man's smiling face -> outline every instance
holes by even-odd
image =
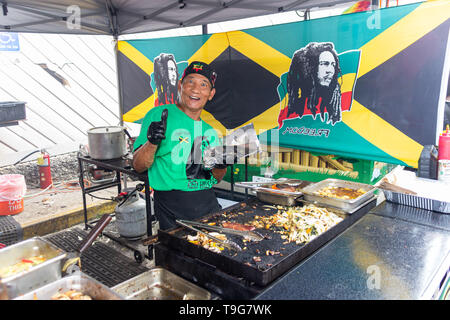
[[[200,74],[192,73],[186,76],[183,80],[179,82],[178,88],[180,93],[179,103],[181,107],[187,109],[191,111],[196,111],[200,110],[205,106],[208,101],[212,99],[215,93],[215,89],[211,87],[209,80],[204,76]]]

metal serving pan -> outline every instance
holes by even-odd
[[[298,193],[293,195],[283,194],[266,190],[257,190],[256,193],[257,198],[264,202],[272,204],[280,205],[285,206],[292,206],[296,204],[296,199],[302,195],[302,193]]]
[[[106,286],[96,280],[81,272],[77,272],[69,276],[64,277],[54,282],[15,298],[14,300],[51,300],[54,295],[58,293],[63,293],[69,290],[73,290],[80,291],[82,294],[90,296],[94,300],[124,300],[124,298]]]
[[[351,211],[360,205],[368,200],[373,197],[374,193],[377,189],[371,185],[348,181],[336,179],[325,179],[325,180],[312,184],[306,187],[302,190],[304,195],[303,196],[304,200],[327,206],[332,207],[346,211]],[[329,197],[323,196],[314,193],[326,187],[342,187],[354,189],[356,190],[361,189],[365,191],[365,193],[357,198],[348,200]]]
[[[264,202],[279,205],[288,206],[292,206],[296,205],[296,199],[303,195],[303,188],[313,183],[309,181],[294,179],[282,178],[268,182],[244,182],[234,184],[240,187],[255,189],[257,198]],[[291,186],[296,188],[296,191],[288,191],[277,189],[273,189],[271,186],[275,184],[286,185]]]
[[[35,237],[4,248],[0,252],[0,269],[6,267],[12,266],[24,259],[28,259],[36,256],[43,255],[45,259],[43,263],[33,266],[26,271],[11,275],[2,279],[7,288],[9,298],[13,298],[21,294],[23,294],[61,278],[61,273],[62,263],[67,254],[61,249],[55,246],[49,242],[39,237]]]
[[[157,268],[152,269],[113,287],[112,290],[123,296],[128,300],[210,300],[211,296],[210,292],[201,288],[182,278],[163,268]]]

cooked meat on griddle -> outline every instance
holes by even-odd
[[[231,229],[235,230],[244,231],[252,231],[256,228],[254,226],[241,224],[239,223],[232,222],[228,222],[224,221],[226,222],[222,222],[222,227]]]

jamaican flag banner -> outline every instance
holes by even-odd
[[[437,133],[441,130],[445,96],[443,92],[448,72],[446,56],[448,46],[450,19],[450,1],[430,1],[414,4],[293,23],[215,34],[157,39],[118,41],[119,58],[118,69],[121,88],[123,121],[140,123],[147,112],[154,106],[176,102],[177,96],[177,82],[190,62],[199,60],[210,64],[218,72],[215,97],[205,107],[201,117],[223,135],[251,122],[264,143],[351,158],[373,160],[416,167],[424,145],[436,143]]]

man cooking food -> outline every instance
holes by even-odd
[[[213,99],[216,91],[215,87],[216,74],[208,64],[198,61],[193,61],[185,70],[181,79],[178,83],[178,100],[176,104],[163,105],[151,109],[144,117],[140,133],[134,144],[133,165],[136,171],[141,172],[148,170],[149,185],[154,189],[154,211],[160,225],[160,229],[167,229],[176,226],[175,219],[183,219],[192,220],[221,209],[214,192],[212,186],[221,181],[227,170],[226,164],[217,164],[210,170],[205,170],[202,161],[202,153],[206,148],[220,145],[220,141],[216,131],[199,117],[207,102]]]

